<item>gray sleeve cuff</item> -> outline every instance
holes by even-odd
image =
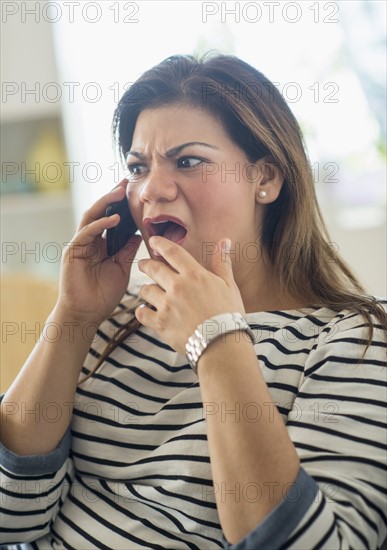
[[[318,486],[314,479],[301,467],[297,477],[286,496],[269,514],[257,527],[236,544],[232,545],[223,537],[224,548],[228,550],[255,550],[258,548],[261,550],[269,550],[282,547],[302,519],[314,500],[318,490]]]
[[[54,473],[60,469],[68,457],[71,444],[71,431],[69,426],[57,448],[47,454],[35,455],[18,455],[9,450],[0,442],[0,463],[3,468],[9,472],[16,475],[41,475]],[[4,398],[4,393],[0,397],[0,401]]]

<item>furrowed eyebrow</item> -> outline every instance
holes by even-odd
[[[144,161],[146,160],[145,155],[139,152],[137,152],[133,150],[134,151],[128,151],[125,156],[127,162],[127,160],[130,155],[133,156],[137,157],[140,160]]]
[[[219,150],[219,148],[215,146],[208,144],[204,142],[188,142],[170,149],[166,152],[166,157],[168,158],[172,158],[176,156],[185,148],[189,146],[198,145],[210,148],[215,150]]]
[[[219,148],[215,146],[208,144],[204,142],[188,142],[172,148],[168,150],[165,154],[166,158],[172,158],[176,156],[185,148],[189,146],[198,145],[207,147],[215,150],[219,150]],[[131,150],[126,155],[126,160],[129,155],[137,157],[140,161],[144,161],[147,159],[143,153],[137,151]]]

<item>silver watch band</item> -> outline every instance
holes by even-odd
[[[209,344],[226,333],[237,331],[243,331],[247,332],[252,342],[255,343],[255,337],[253,332],[241,313],[226,313],[215,316],[206,320],[197,326],[196,330],[189,338],[185,347],[187,359],[195,373],[197,373],[197,363],[202,354]]]

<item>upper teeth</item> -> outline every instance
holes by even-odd
[[[163,220],[165,221],[161,221],[153,222],[153,224],[157,224],[164,223],[168,221],[171,221],[169,220]]]

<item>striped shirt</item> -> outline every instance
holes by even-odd
[[[248,487],[217,487],[212,482],[205,421],[219,404],[202,402],[198,380],[185,358],[163,342],[153,330],[142,326],[115,349],[92,377],[77,388],[71,424],[57,449],[46,455],[19,456],[2,447],[1,464],[2,544],[20,548],[121,549],[216,549],[225,547],[236,550],[338,548],[379,548],[386,537],[386,338],[375,320],[373,339],[362,364],[357,364],[366,343],[367,329],[361,316],[347,310],[338,313],[325,307],[295,310],[247,313],[245,317],[256,336],[257,368],[261,369],[275,404],[282,416],[300,458],[301,466],[298,477],[272,512],[241,541],[231,547],[224,538],[219,521],[215,499],[216,492],[224,491],[224,498],[259,499],[261,488],[252,482]],[[118,327],[130,319],[121,302],[119,315],[106,320],[101,325],[85,360],[81,378],[92,369],[106,344]],[[256,402],[239,409],[221,411],[225,418],[242,416],[252,422],[258,421],[263,407],[271,405]],[[54,419],[56,412],[53,406],[37,412]],[[139,301],[132,289],[127,295],[129,306]]]

